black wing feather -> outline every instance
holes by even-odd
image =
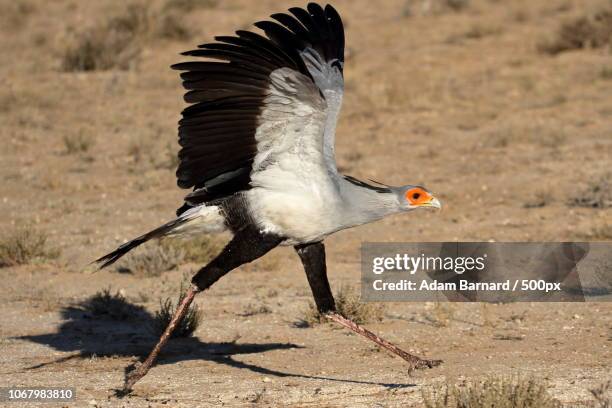
[[[291,8],[288,13],[278,13],[271,16],[275,21],[263,21],[254,23],[266,36],[243,30],[236,31],[235,36],[215,36],[215,42],[203,44],[183,55],[206,58],[201,61],[192,61],[175,64],[172,68],[181,71],[186,101],[193,104],[184,109],[179,124],[179,143],[181,147],[177,172],[177,182],[180,187],[195,189],[186,198],[186,203],[178,212],[183,212],[192,206],[220,199],[249,188],[251,167],[257,151],[255,136],[268,91],[271,73],[276,69],[289,68],[311,77],[299,53],[308,47],[313,48],[327,61],[344,61],[344,34],[342,22],[336,10],[328,4],[325,8],[311,2],[306,8]]]
[[[295,18],[284,13],[277,13],[270,16],[278,21],[304,41],[308,40],[308,32],[304,26],[297,20]]]

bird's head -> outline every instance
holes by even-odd
[[[420,208],[430,208],[441,209],[441,202],[423,187],[419,186],[408,185],[406,186],[392,188],[398,196],[398,200],[403,211],[408,211]]]
[[[368,179],[377,185],[368,184],[348,175],[343,176],[350,184],[357,186],[357,191],[374,191],[373,200],[364,200],[368,203],[365,205],[369,210],[373,206],[381,210],[379,211],[373,210],[374,218],[365,222],[370,222],[388,215],[400,212],[405,212],[420,208],[430,208],[441,209],[441,202],[431,193],[424,187],[415,185],[393,186],[372,179]]]

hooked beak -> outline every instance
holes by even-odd
[[[430,208],[441,209],[441,202],[436,198],[432,196],[430,200],[427,202],[421,204],[420,207]]]

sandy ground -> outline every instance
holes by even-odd
[[[491,375],[532,374],[548,381],[551,395],[567,403],[589,401],[588,389],[611,377],[612,306],[608,303],[572,304],[509,304],[505,305],[389,303],[384,320],[367,326],[410,351],[446,361],[442,367],[409,376],[402,362],[336,326],[296,327],[311,297],[298,259],[289,248],[277,249],[263,259],[231,273],[196,301],[206,315],[194,338],[173,341],[159,363],[129,396],[119,401],[113,393],[122,383],[124,368],[147,352],[155,340],[146,329],[150,314],[131,324],[97,321],[73,306],[104,288],[116,289],[151,313],[159,307],[158,298],[175,294],[183,275],[199,267],[192,263],[158,277],[144,277],[107,271],[91,274],[82,271],[88,262],[125,241],[171,218],[185,193],[176,187],[170,156],[176,152],[176,122],[183,104],[177,74],[169,69],[181,51],[296,4],[292,2],[230,0],[185,14],[182,22],[192,30],[192,39],[143,40],[141,56],[131,69],[73,73],[60,70],[61,56],[71,35],[117,12],[118,1],[81,2],[61,0],[52,2],[28,1],[25,11],[3,0],[0,27],[0,140],[0,227],[3,235],[26,223],[47,234],[52,245],[62,251],[59,259],[47,263],[0,269],[0,386],[76,386],[79,401],[68,406],[329,406],[421,407],[421,390]],[[607,49],[571,51],[553,57],[537,52],[537,44],[554,34],[560,22],[596,9],[603,1],[473,1],[461,12],[421,13],[417,6],[409,17],[405,10],[413,1],[336,1],[347,27],[346,95],[337,138],[338,164],[345,173],[395,184],[424,184],[445,202],[443,212],[416,212],[337,234],[326,241],[331,285],[359,284],[359,248],[361,241],[515,241],[612,240],[612,209],[569,207],[568,202],[606,174],[612,162],[612,79],[612,57]],[[81,134],[93,144],[85,153],[67,154],[65,138]],[[271,313],[252,313],[264,305]]]

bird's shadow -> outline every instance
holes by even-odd
[[[90,298],[77,306],[65,307],[60,311],[64,321],[55,333],[22,336],[17,338],[49,346],[56,350],[66,352],[74,352],[73,354],[27,367],[28,371],[74,359],[90,359],[96,357],[137,357],[142,361],[155,344],[157,337],[150,328],[154,326],[155,317],[143,307],[131,303],[124,299],[116,299],[112,301],[122,303],[113,305],[109,310],[118,310],[122,312],[114,315],[90,311],[98,308],[87,303],[94,300]],[[195,337],[171,339],[160,354],[157,364],[162,365],[191,360],[205,360],[270,376],[299,378],[381,386],[389,388],[404,388],[415,384],[397,383],[387,383],[328,377],[286,372],[272,369],[234,359],[234,355],[260,353],[275,350],[303,348],[293,343],[241,343],[237,341],[225,342],[203,342]],[[126,374],[133,366],[126,367]]]

